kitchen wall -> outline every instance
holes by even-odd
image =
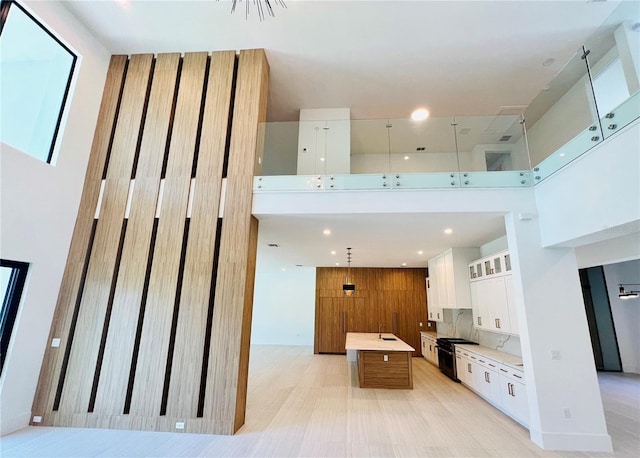
[[[315,267],[296,267],[283,270],[281,266],[270,264],[261,249],[264,244],[261,244],[258,253],[254,294],[254,302],[251,337],[251,344],[272,345],[297,345],[314,346],[314,328],[315,306],[316,272]]]
[[[618,283],[640,283],[640,260],[634,260],[625,262],[603,265],[609,298],[622,365],[623,372],[640,374],[640,336],[638,332],[640,328],[640,298],[624,300],[618,298]],[[626,289],[640,290],[640,286],[637,285]]]
[[[2,410],[0,417],[0,436],[28,425],[34,394],[71,239],[81,194],[109,60],[109,52],[58,2],[27,1],[22,3],[79,55],[67,110],[68,116],[59,139],[59,151],[55,165],[47,164],[5,144],[0,144],[0,207],[2,211],[2,226],[0,247],[2,259],[30,262],[29,272],[0,380],[0,403]]]

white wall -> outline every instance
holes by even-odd
[[[622,363],[623,372],[640,374],[640,335],[638,331],[640,327],[640,298],[623,300],[618,298],[618,284],[625,283],[633,283],[640,284],[640,260],[634,260],[604,266],[604,271],[619,350]],[[626,289],[640,290],[640,286],[637,285]]]
[[[315,267],[303,267],[287,268],[284,272],[280,266],[264,261],[264,256],[258,254],[254,292],[251,344],[290,345],[314,345],[315,299],[316,277]]]
[[[640,232],[633,232],[621,236],[576,248],[576,256],[579,268],[584,268],[619,262],[622,262],[636,259],[640,259]]]
[[[633,230],[625,225],[636,225],[640,219],[640,181],[638,177],[640,170],[640,120],[635,122],[575,160],[570,167],[566,167],[549,177],[534,188],[539,211],[541,234],[543,246],[562,245],[579,246],[619,236]]]
[[[0,145],[0,200],[1,218],[0,253],[1,258],[31,263],[29,273],[0,381],[0,434],[4,435],[27,425],[30,418],[32,403],[77,213],[110,55],[60,3],[27,1],[26,5],[81,56],[78,62],[75,90],[71,95],[66,128],[60,139],[61,143],[57,163],[52,166],[5,145]]]

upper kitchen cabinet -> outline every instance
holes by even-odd
[[[519,335],[519,330],[515,308],[510,257],[508,251],[504,251],[470,262],[468,266],[468,275],[470,286],[474,326],[481,329],[501,333]]]
[[[471,308],[471,300],[468,276],[468,266],[471,261],[479,256],[479,248],[451,248],[428,261],[429,271],[429,320],[442,321],[443,315],[443,309],[449,308],[454,309]]]

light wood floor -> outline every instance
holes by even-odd
[[[459,384],[452,382],[422,358],[414,358],[414,390],[358,389],[355,366],[347,364],[345,356],[313,355],[311,347],[253,346],[251,354],[246,423],[235,436],[226,436],[41,427],[30,427],[0,439],[0,455],[4,457],[25,456],[33,457],[104,456],[177,456],[282,457],[290,456],[343,457],[356,456],[405,457],[640,457],[640,376],[601,373],[600,380],[609,431],[613,438],[615,454],[593,454],[543,451],[530,441],[528,431]]]

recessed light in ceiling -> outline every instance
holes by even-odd
[[[443,231],[444,234],[449,235],[453,233],[453,229],[451,228],[445,228]]]
[[[286,268],[284,268],[280,269],[284,272],[286,272]]]
[[[331,230],[327,228],[328,229],[324,229],[323,232],[324,235],[329,235],[331,234]]]
[[[422,249],[421,251],[420,249],[417,253],[417,254],[422,255],[423,253]]]
[[[331,252],[331,255],[335,255],[336,253],[335,249],[334,251],[333,249]]]
[[[336,266],[340,266],[340,263],[338,262],[335,263]]]
[[[405,155],[404,158],[404,160],[408,160],[411,158],[407,155]]]
[[[411,115],[411,118],[415,121],[422,121],[427,119],[429,115],[429,111],[423,108],[419,108],[419,109],[414,110]]]
[[[555,62],[555,59],[553,58],[548,58],[542,62],[542,66],[547,67],[551,65]]]
[[[324,157],[320,157],[320,159],[319,160],[323,162],[325,161],[325,158]]]
[[[407,265],[406,261],[405,263],[404,261],[402,264],[403,267],[406,267]]]

